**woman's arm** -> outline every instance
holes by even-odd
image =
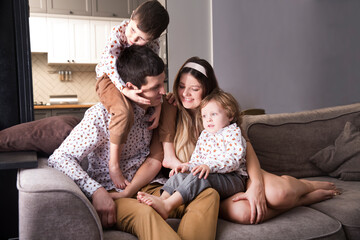
[[[246,193],[232,200],[236,201],[244,199],[248,199],[251,209],[251,216],[250,223],[259,223],[263,220],[266,213],[267,209],[265,194],[265,188],[261,169],[259,161],[253,148],[250,142],[247,142],[246,160],[248,175],[249,173],[249,179],[247,184],[247,188]]]

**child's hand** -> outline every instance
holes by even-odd
[[[171,103],[172,105],[177,106],[175,99],[175,95],[171,92],[170,92],[166,94],[166,99],[170,105]]]
[[[112,199],[115,200],[120,199],[118,198],[122,198],[131,197],[127,195],[125,191],[121,191],[123,192],[111,192],[109,193]]]
[[[110,164],[109,169],[110,176],[113,182],[116,187],[117,188],[121,189],[125,189],[127,185],[131,184],[125,179],[125,178],[122,173],[121,169],[119,167],[111,166]]]
[[[157,128],[159,123],[161,110],[161,104],[160,104],[156,106],[155,107],[155,112],[150,116],[149,121],[150,122],[152,122],[152,125],[148,127],[148,130],[151,130]]]
[[[208,165],[204,164],[200,165],[199,165],[193,168],[191,171],[192,172],[194,176],[200,172],[199,177],[200,180],[204,175],[204,179],[206,179],[208,176],[210,172],[210,169]]]
[[[179,165],[178,166],[171,170],[169,175],[170,177],[173,176],[173,175],[181,172],[182,173],[184,173],[188,171],[189,171],[189,167],[187,163],[185,165],[184,163]]]
[[[126,97],[135,102],[139,104],[150,105],[150,100],[149,100],[145,98],[140,96],[139,93],[142,93],[142,91],[140,88],[139,90],[135,89],[130,89],[126,87],[124,88],[123,88],[122,92]]]

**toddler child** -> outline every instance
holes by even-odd
[[[109,127],[110,137],[110,151],[109,172],[112,180],[117,188],[123,189],[130,183],[124,178],[120,168],[120,155],[130,129],[133,123],[133,110],[129,101],[126,97],[139,104],[150,104],[150,101],[138,95],[142,90],[130,90],[122,80],[117,70],[117,60],[124,49],[134,44],[139,45],[146,45],[151,48],[154,52],[159,53],[159,38],[162,32],[167,28],[169,21],[169,15],[165,8],[157,1],[147,1],[139,6],[132,14],[130,20],[125,20],[119,25],[113,28],[100,61],[96,67],[97,81],[96,86],[96,90],[101,102],[109,112],[111,116]],[[155,112],[149,120],[153,122],[149,129],[156,128],[158,123],[161,109],[161,104],[155,108]]]
[[[246,142],[241,133],[240,127],[242,118],[239,106],[237,102],[233,96],[220,90],[216,90],[203,99],[200,105],[202,122],[204,129],[200,135],[190,161],[177,166],[172,171],[174,174],[165,184],[162,189],[162,193],[160,197],[155,196],[139,192],[137,197],[139,201],[153,207],[165,220],[172,210],[183,204],[189,203],[200,193],[207,188],[213,188],[218,191],[221,199],[226,198],[238,192],[244,192],[246,187],[245,183],[248,176],[246,169],[245,150],[246,152]]]

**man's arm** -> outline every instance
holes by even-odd
[[[48,165],[62,172],[71,178],[75,182],[89,199],[92,195],[101,185],[89,176],[87,172],[83,170],[80,164],[89,153],[92,152],[101,145],[105,135],[106,137],[105,129],[100,126],[106,121],[97,115],[102,111],[94,106],[87,111],[82,121],[73,129],[69,135],[60,146],[48,159]]]

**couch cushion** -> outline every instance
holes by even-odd
[[[360,132],[357,128],[356,129],[350,121],[345,124],[344,130],[340,134],[335,141],[335,143],[321,150],[311,157],[310,160],[313,163],[324,172],[333,177],[338,177],[343,180],[356,181],[360,181]]]
[[[339,240],[340,239],[346,239],[340,222],[316,210],[306,207],[298,207],[265,222],[257,225],[242,225],[219,219],[217,229],[216,239],[222,240],[255,239],[319,239],[319,238]],[[168,219],[169,224],[176,230],[179,223],[179,219]]]
[[[313,208],[324,213],[329,216],[340,221],[342,224],[348,239],[360,239],[360,183],[357,181],[342,181],[334,178],[328,177],[316,177],[312,178],[306,178],[310,180],[330,181],[334,183],[342,192],[342,194],[334,197],[333,199],[321,202],[311,205],[311,208]]]
[[[237,224],[222,220],[219,220],[217,230],[217,239],[271,239],[319,239],[319,238],[339,240],[340,239],[346,239],[340,222],[327,216],[327,215],[313,209],[306,207],[298,207],[282,214],[261,224],[255,225],[245,225]]]
[[[356,128],[360,128],[360,103],[345,106],[341,106],[297,113],[275,114],[248,116],[244,116],[243,127],[251,141],[263,169],[278,175],[288,174],[297,177],[309,177],[323,175],[327,175],[311,163],[308,159],[322,149],[334,143],[335,140],[343,130],[346,122],[351,122]]]

